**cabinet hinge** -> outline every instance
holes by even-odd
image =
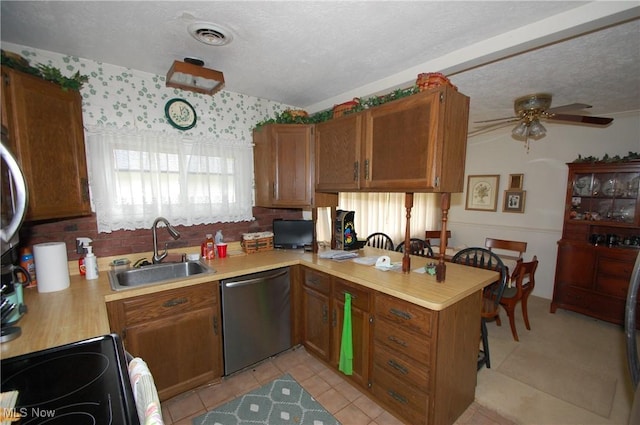
[[[369,180],[369,159],[366,159],[365,162],[365,180]]]
[[[438,175],[436,178],[435,176],[434,183],[434,187],[439,187],[440,183],[440,178]]]
[[[353,179],[354,181],[358,181],[359,177],[359,161],[355,161],[354,164],[353,175]]]
[[[216,335],[218,335],[218,320],[217,316],[214,316],[212,321],[214,333]]]
[[[337,313],[335,309],[332,312],[332,326],[335,327],[337,326]]]

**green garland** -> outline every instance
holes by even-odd
[[[305,117],[297,116],[293,116],[288,109],[278,114],[273,118],[266,119],[257,123],[254,128],[258,129],[267,124],[315,124],[327,121],[333,118],[333,109],[327,109]],[[382,96],[376,96],[361,100],[355,107],[350,110],[344,113],[349,114],[359,112],[395,100],[415,94],[419,92],[417,85],[409,88],[399,89]]]
[[[38,64],[34,67],[29,65],[28,61],[23,58],[17,59],[11,55],[7,55],[4,50],[1,50],[0,61],[2,65],[40,78],[58,84],[64,90],[73,90],[78,91],[84,83],[88,81],[88,76],[82,75],[78,71],[71,77],[65,77],[59,69],[48,65]]]
[[[583,157],[580,155],[577,156],[579,157],[572,162],[576,163],[598,163],[600,162],[607,163],[626,162],[640,159],[640,154],[636,152],[629,152],[627,156],[622,157],[618,156],[620,155],[610,156],[606,153],[602,159],[592,156]]]

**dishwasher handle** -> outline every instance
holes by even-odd
[[[252,278],[227,282],[223,281],[224,286],[228,288],[244,286],[267,280],[273,279],[284,275],[288,273],[288,269],[285,269],[277,271],[273,273],[268,275],[264,275],[256,278]]]

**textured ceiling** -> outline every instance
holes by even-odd
[[[224,72],[227,90],[277,101],[314,112],[357,97],[365,97],[412,85],[419,72],[444,72],[471,100],[471,121],[512,115],[514,98],[540,91],[553,93],[553,106],[577,102],[591,104],[593,108],[579,113],[598,115],[640,110],[640,2],[522,2],[342,1],[338,2],[316,1],[277,2],[273,1],[173,1],[103,2],[1,1],[1,40],[36,48],[122,66],[164,76],[172,62],[190,56],[202,58],[207,66]],[[207,21],[225,29],[234,39],[226,46],[208,46],[192,38],[187,31],[188,24]]]

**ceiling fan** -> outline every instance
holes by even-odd
[[[600,126],[605,126],[612,122],[613,118],[598,117],[592,116],[567,114],[563,112],[591,108],[591,105],[576,103],[551,108],[552,95],[547,93],[538,93],[517,98],[514,102],[514,106],[515,116],[479,121],[474,123],[493,123],[478,128],[470,132],[469,135],[474,135],[516,122],[518,123],[512,132],[512,136],[517,139],[527,142],[531,138],[536,140],[542,137],[546,134],[546,130],[540,121],[545,120],[576,123],[582,123]]]

